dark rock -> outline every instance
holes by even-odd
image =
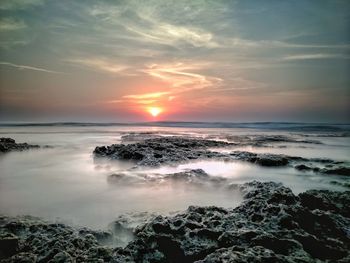
[[[41,148],[40,147],[39,145],[32,145],[25,143],[16,143],[14,139],[8,138],[0,138],[0,154],[1,152],[3,153],[13,151],[21,151],[31,149]]]
[[[19,238],[13,234],[8,234],[4,236],[1,236],[0,239],[0,259],[3,258],[5,258],[13,255],[17,252],[19,244]]]
[[[257,164],[263,166],[285,166],[289,163],[289,159],[288,156],[283,155],[271,154],[259,154],[255,153],[238,151],[230,152],[230,156],[237,160],[245,161]]]
[[[16,233],[21,233],[18,237],[19,241],[14,255],[8,255],[4,262],[19,262],[27,254],[35,260],[46,262],[128,262],[291,262],[346,262],[350,257],[350,215],[349,210],[350,192],[339,192],[312,190],[295,196],[292,191],[281,184],[270,182],[264,183],[255,181],[235,187],[243,193],[244,201],[235,209],[226,209],[212,206],[206,207],[191,206],[185,212],[170,216],[154,216],[142,221],[136,228],[128,228],[133,238],[126,246],[113,249],[105,246],[99,241],[109,237],[108,233],[83,229],[78,230],[62,224],[51,224],[37,219],[0,217],[0,233],[2,237]],[[112,233],[121,235],[128,226],[122,217],[112,225]]]
[[[208,150],[209,147],[224,147],[235,145],[229,143],[202,139],[181,137],[159,137],[161,138],[149,139],[142,142],[127,145],[123,144],[107,146],[96,147],[93,154],[98,157],[107,157],[113,159],[126,160],[135,161],[138,165],[147,166],[156,166],[162,164],[170,164],[178,162],[182,162],[194,159],[224,157],[224,154],[213,152]]]
[[[234,151],[230,153],[221,153],[213,151],[212,148],[219,147],[234,147],[238,144],[187,137],[171,137],[158,137],[151,139],[147,139],[137,143],[129,144],[115,144],[108,146],[99,146],[95,148],[94,153],[95,157],[105,157],[113,159],[132,161],[139,166],[158,166],[162,164],[171,164],[186,162],[193,160],[206,159],[215,159],[227,161],[233,161],[235,160],[249,162],[257,165],[269,167],[279,167],[290,166],[300,171],[311,171],[325,174],[350,175],[350,170],[348,163],[325,158],[312,158],[308,159],[302,157],[279,154],[255,153],[244,151]],[[191,180],[189,174],[178,174],[177,177],[184,179]],[[267,140],[278,141],[282,138],[272,137]],[[316,164],[325,166],[323,167],[317,167]]]
[[[334,167],[324,168],[320,170],[321,173],[326,174],[342,175],[346,176],[350,176],[350,169],[349,167],[345,167],[342,166],[338,167]]]
[[[312,170],[312,168],[308,166],[303,164],[298,164],[300,165],[296,165],[294,168],[300,171],[307,171]]]

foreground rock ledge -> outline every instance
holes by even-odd
[[[209,262],[350,262],[350,192],[333,192],[325,190],[313,190],[302,193],[297,196],[288,188],[273,182],[263,183],[254,181],[243,185],[232,186],[243,193],[244,200],[241,205],[233,209],[226,209],[218,207],[190,207],[183,213],[170,217],[158,216],[139,226],[134,231],[134,240],[124,248],[113,248],[103,245],[111,236],[106,232],[99,232],[86,229],[82,231],[62,224],[52,224],[33,218],[21,218],[0,217],[1,252],[2,262]]]

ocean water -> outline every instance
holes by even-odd
[[[42,217],[49,220],[56,220],[79,226],[87,226],[93,228],[104,228],[117,217],[126,213],[143,212],[166,214],[185,210],[189,205],[212,205],[224,207],[236,207],[242,200],[241,194],[227,186],[231,184],[239,184],[253,180],[282,182],[296,193],[311,189],[347,190],[342,185],[330,183],[333,181],[347,181],[347,177],[323,175],[308,172],[301,172],[289,167],[277,168],[273,167],[267,168],[239,161],[226,162],[217,160],[195,161],[173,166],[164,166],[157,168],[145,168],[131,169],[134,163],[93,158],[92,152],[96,146],[120,143],[123,135],[132,132],[136,133],[145,132],[165,136],[179,135],[183,136],[208,137],[212,139],[225,140],[226,136],[265,135],[284,135],[302,140],[307,139],[317,140],[323,144],[297,143],[275,143],[263,147],[239,146],[228,149],[214,149],[218,151],[245,150],[244,151],[284,154],[310,158],[315,157],[330,158],[343,161],[350,161],[350,138],[343,130],[301,129],[286,127],[282,129],[261,127],[233,127],[229,128],[217,127],[206,128],[202,127],[168,127],[134,126],[54,125],[48,126],[40,125],[36,126],[27,125],[23,126],[0,126],[0,137],[12,137],[18,142],[27,142],[31,144],[48,145],[52,147],[20,152],[12,152],[0,155],[0,213],[10,215],[30,215]],[[187,170],[201,168],[214,178],[225,178],[224,183],[212,183],[194,184],[180,181],[174,182],[161,180],[163,175]],[[110,175],[121,173],[127,175],[128,180],[121,182],[113,180]],[[144,180],[153,176],[155,180]]]

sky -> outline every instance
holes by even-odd
[[[207,0],[145,0],[141,1],[95,0],[0,0],[0,122],[22,122],[87,121],[97,122],[180,121],[225,121],[229,122],[270,121],[330,122],[350,122],[350,4],[348,0],[292,0],[288,1],[274,0],[211,1]],[[158,117],[151,116],[151,112],[159,112]]]

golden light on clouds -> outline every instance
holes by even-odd
[[[147,108],[147,110],[153,117],[157,117],[163,110],[162,108],[158,107],[151,107]]]

